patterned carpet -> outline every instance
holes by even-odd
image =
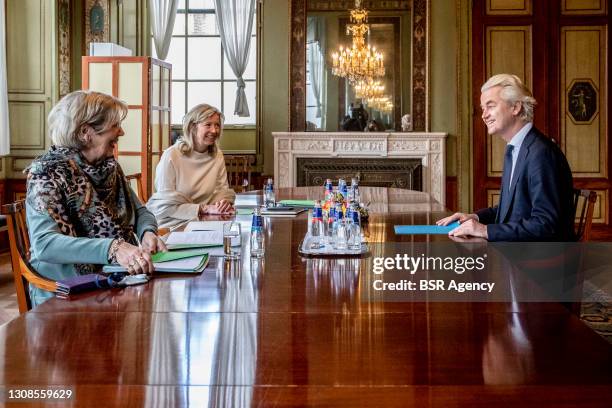
[[[594,302],[583,303],[581,309],[581,318],[590,328],[603,337],[610,343],[612,344],[612,303]]]
[[[19,315],[12,271],[9,253],[0,254],[0,325],[1,325],[11,320]]]

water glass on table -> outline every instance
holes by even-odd
[[[223,235],[224,255],[226,259],[239,259],[241,251],[241,228],[240,223],[233,221],[223,224]]]

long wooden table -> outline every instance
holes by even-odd
[[[218,261],[199,276],[160,275],[144,286],[86,293],[70,301],[54,299],[0,327],[0,383],[8,387],[70,386],[76,394],[69,402],[77,406],[211,406],[234,407],[259,406],[395,406],[608,406],[612,400],[612,347],[558,303],[458,303],[388,302],[369,296],[366,286],[371,278],[366,259],[306,259],[299,256],[297,248],[306,231],[306,213],[296,218],[266,218],[266,252],[264,260],[251,259],[246,251],[238,263]],[[395,236],[394,224],[430,224],[448,212],[426,194],[407,190],[362,187],[363,201],[370,202],[372,212],[365,233],[372,242],[441,242],[448,236]],[[279,198],[319,198],[323,188],[280,189]],[[262,202],[259,193],[242,195],[239,202]]]

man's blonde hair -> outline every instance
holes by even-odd
[[[510,74],[498,74],[491,77],[481,88],[481,93],[494,87],[500,86],[502,89],[500,95],[503,100],[510,105],[513,105],[517,102],[521,102],[521,107],[520,118],[528,122],[533,122],[534,112],[534,108],[537,103],[531,92],[522,82],[518,76]]]
[[[177,142],[179,150],[184,154],[189,154],[193,149],[193,138],[196,132],[196,128],[198,124],[204,122],[215,114],[219,115],[220,121],[220,128],[219,137],[222,136],[224,117],[223,113],[217,108],[207,104],[199,104],[192,108],[183,118],[183,134]],[[217,150],[216,143],[208,147],[208,153],[213,156]]]
[[[83,126],[88,125],[97,133],[101,133],[120,123],[126,117],[128,109],[125,103],[112,96],[99,92],[84,90],[78,90],[66,95],[54,106],[48,116],[49,134],[54,146],[69,147],[80,149],[85,146],[79,135]]]

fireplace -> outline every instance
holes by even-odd
[[[297,186],[322,186],[327,178],[331,178],[335,183],[338,178],[344,178],[349,184],[352,177],[357,177],[361,186],[390,187],[422,191],[422,169],[421,160],[408,158],[403,159],[383,158],[324,158],[302,157],[296,159]]]
[[[315,185],[323,185],[326,178],[337,179],[340,175],[350,182],[350,178],[356,175],[360,177],[362,185],[396,187],[426,192],[439,203],[445,203],[445,133],[389,132],[272,132],[274,139],[274,164],[275,184],[279,187],[289,187]]]

